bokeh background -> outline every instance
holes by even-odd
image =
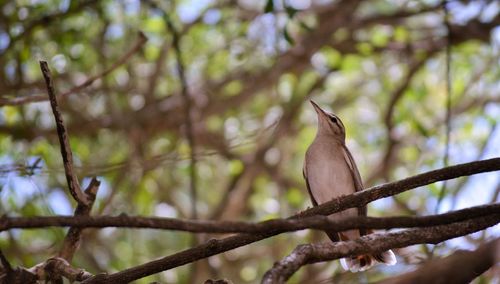
[[[59,94],[110,68],[111,72],[85,88],[62,98],[60,104],[69,133],[78,174],[85,186],[94,175],[102,182],[92,215],[119,214],[190,218],[192,200],[189,189],[190,155],[177,61],[166,16],[172,22],[179,34],[181,52],[191,101],[191,115],[196,147],[198,196],[195,201],[199,218],[255,221],[288,216],[311,206],[302,176],[302,158],[316,131],[316,115],[307,100],[312,99],[341,117],[347,129],[347,142],[367,187],[452,164],[499,156],[500,136],[497,125],[500,118],[500,4],[496,1],[449,1],[444,9],[440,1],[385,0],[347,1],[309,0],[241,1],[157,1],[157,8],[144,1],[5,0],[0,2],[0,213],[14,216],[71,215],[75,204],[68,194],[54,123],[38,61],[48,60]],[[162,230],[87,229],[73,265],[94,273],[117,271],[186,249],[194,243],[190,234]],[[149,277],[136,283],[199,283],[208,278],[226,278],[238,283],[257,283],[265,271],[300,243],[326,241],[321,232],[302,231],[281,235],[198,262]],[[498,172],[447,181],[442,201],[438,202],[443,186],[442,182],[372,203],[369,207],[369,216],[424,215],[498,201],[500,182]],[[391,268],[381,266],[364,273],[353,274],[344,272],[337,261],[308,266],[295,275],[289,283],[370,282],[410,270],[430,257],[445,256],[459,248],[473,249],[486,240],[500,236],[499,226],[435,246],[414,246],[399,251],[399,264]],[[14,264],[31,267],[56,253],[67,229],[50,228],[35,230],[12,230],[0,233],[0,247]],[[499,283],[498,271],[490,270],[475,283]],[[117,64],[140,39],[141,30],[149,40]],[[447,144],[447,98],[450,102],[450,140]],[[200,235],[197,241],[220,236]],[[447,88],[447,63],[451,86]]]

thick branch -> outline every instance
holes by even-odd
[[[301,245],[296,248],[292,254],[286,257],[281,261],[275,264],[273,268],[266,273],[263,279],[262,283],[283,283],[288,279],[299,269],[303,266],[309,264],[337,259],[353,255],[368,254],[378,253],[393,248],[399,248],[417,244],[427,243],[436,244],[446,240],[476,232],[497,224],[500,219],[500,214],[493,214],[487,217],[472,219],[447,225],[407,230],[394,233],[368,235],[354,241],[331,243],[311,244]]]
[[[78,281],[82,281],[89,278],[93,276],[93,275],[86,271],[82,269],[72,267],[65,259],[61,258],[52,258],[47,260],[44,264],[37,267],[38,271],[37,271],[36,275],[43,275],[45,279],[56,279],[62,276],[70,280],[71,283]]]
[[[328,230],[338,232],[356,228],[375,229],[408,228],[442,225],[493,214],[500,214],[500,203],[478,206],[437,215],[426,216],[394,217],[377,218],[373,217],[351,217],[338,220],[333,220],[325,216],[319,215],[304,218],[292,219],[275,219],[257,223],[232,221],[216,221],[186,220],[170,218],[148,217],[138,217],[122,215],[118,216],[61,216],[39,217],[8,217],[4,216],[0,218],[0,232],[15,228],[31,229],[58,226],[70,226],[76,228],[102,228],[109,227],[157,229],[181,231],[196,233],[237,233],[260,234],[277,231],[281,233],[306,229]]]
[[[296,218],[315,215],[329,215],[350,208],[362,206],[374,200],[390,196],[421,186],[447,179],[484,172],[500,170],[500,158],[492,159],[457,165],[421,174],[402,180],[374,187],[348,196],[344,196],[305,211],[300,214],[292,216],[291,218]],[[240,234],[219,240],[214,239],[210,240],[205,243],[169,256],[134,267],[109,275],[98,278],[92,278],[84,283],[104,283],[100,281],[119,282],[128,282],[169,269],[190,263],[194,261],[225,252],[281,233],[279,230],[263,234]]]
[[[74,254],[78,248],[80,243],[81,237],[82,227],[76,226],[72,226],[69,230],[64,240],[63,245],[60,251],[59,256],[66,260],[70,263]],[[95,200],[96,196],[100,183],[96,178],[93,178],[85,191],[86,196],[89,201],[89,205],[78,204],[75,210],[74,216],[80,217],[81,216],[88,216]]]
[[[59,139],[65,172],[69,190],[74,199],[78,204],[87,205],[89,202],[81,190],[79,183],[73,168],[73,159],[68,136],[66,129],[64,125],[62,116],[60,112],[52,79],[50,70],[46,61],[40,61],[40,65],[43,76],[45,80],[50,101],[57,128],[58,137]]]
[[[491,267],[500,261],[500,238],[482,245],[476,251],[466,251],[460,250],[445,258],[432,260],[426,263],[416,270],[411,272],[381,281],[380,284],[393,284],[416,283],[438,284],[439,283],[469,283],[475,278],[483,273]]]

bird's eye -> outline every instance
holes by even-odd
[[[337,124],[337,118],[333,116],[330,116],[330,120],[334,123]]]

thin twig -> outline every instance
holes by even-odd
[[[395,126],[394,117],[397,105],[404,95],[410,85],[412,80],[417,73],[427,61],[433,55],[436,50],[432,50],[424,57],[419,59],[417,58],[413,58],[408,65],[408,70],[404,79],[402,79],[397,88],[392,91],[388,105],[384,116],[384,120],[388,141],[385,150],[378,167],[370,174],[365,183],[368,184],[372,184],[378,177],[382,176],[385,180],[389,180],[388,174],[390,170],[390,165],[395,164],[393,161],[394,153],[399,142],[395,136],[393,130]]]
[[[72,196],[78,204],[87,205],[89,202],[81,190],[79,183],[73,168],[73,159],[68,136],[66,129],[64,125],[62,116],[60,112],[52,79],[50,70],[46,61],[40,61],[40,65],[43,76],[45,80],[50,101],[56,124],[57,130],[65,172],[69,190]]]
[[[451,83],[451,46],[452,38],[451,27],[449,21],[449,12],[447,7],[448,1],[443,1],[444,19],[444,23],[446,27],[447,31],[447,43],[445,51],[446,53],[446,68],[445,72],[446,80],[446,108],[445,131],[445,148],[443,160],[443,166],[448,166],[449,160],[450,139],[451,133],[451,94],[452,90]],[[439,194],[435,209],[435,213],[438,213],[447,188],[447,182],[443,181]]]
[[[188,141],[190,149],[190,158],[191,162],[190,167],[190,182],[191,208],[191,218],[196,219],[198,216],[196,203],[197,201],[197,183],[196,162],[197,162],[195,154],[196,150],[195,140],[191,115],[191,101],[187,81],[185,75],[185,69],[182,57],[182,53],[180,47],[180,36],[169,17],[165,12],[164,17],[169,29],[172,34],[172,44],[175,51],[177,63],[177,69],[181,85],[181,93],[184,100],[184,113],[186,125],[186,137]]]
[[[191,218],[197,219],[197,208],[196,204],[197,200],[197,181],[196,164],[197,160],[195,154],[196,150],[196,146],[193,128],[193,124],[191,114],[191,102],[188,85],[185,74],[185,68],[180,45],[181,36],[175,27],[170,17],[158,4],[151,0],[148,0],[147,3],[162,15],[168,29],[172,35],[172,45],[174,49],[176,58],[176,65],[177,71],[181,85],[181,93],[184,103],[184,107],[183,111],[184,115],[184,121],[186,125],[186,136],[190,150],[190,186],[191,208]]]
[[[69,138],[59,109],[51,75],[47,62],[43,61],[40,61],[41,69],[46,83],[51,105],[55,120],[59,139],[65,172],[69,190],[71,194],[77,203],[77,207],[75,211],[75,216],[88,215],[92,207],[100,183],[94,177],[83,194],[76,175],[73,168],[73,160],[72,153],[69,142]],[[79,245],[81,236],[81,228],[72,227],[68,232],[66,236],[59,254],[63,258],[70,262]]]
[[[307,210],[290,218],[301,218],[316,215],[329,215],[350,208],[362,206],[372,201],[404,192],[411,189],[443,180],[473,174],[500,170],[500,158],[488,159],[490,160],[479,161],[457,165],[424,173],[402,180],[373,187],[347,196],[343,196]],[[129,282],[150,275],[186,264],[215,255],[265,239],[281,233],[278,229],[264,234],[240,234],[224,238],[219,240],[213,239],[199,245],[160,259],[143,264],[112,274],[96,278],[92,278],[83,283],[106,283]]]
[[[138,31],[138,38],[132,48],[123,55],[113,64],[110,67],[98,74],[88,78],[82,83],[61,94],[61,97],[64,98],[70,94],[78,92],[87,87],[97,80],[106,76],[119,67],[127,62],[134,54],[138,52],[147,41],[148,40],[142,31]]]
[[[106,76],[125,63],[136,53],[138,52],[147,41],[146,36],[141,32],[139,32],[138,39],[129,51],[128,51],[122,56],[113,64],[108,68],[100,73],[93,76],[89,77],[83,82],[75,86],[59,95],[58,94],[58,98],[64,100],[70,95],[79,92],[89,86],[96,81]],[[47,100],[47,96],[43,95],[34,95],[30,96],[25,96],[17,98],[9,99],[4,99],[0,98],[0,106],[11,105],[20,105],[28,103],[44,101]]]
[[[488,132],[490,132],[488,136],[479,147],[478,153],[474,160],[479,160],[484,159],[486,155],[489,148],[488,146],[493,139],[497,133],[496,134],[498,124],[495,120],[490,127]],[[464,189],[469,180],[469,177],[466,177],[457,182],[456,186],[450,191],[451,197],[451,203],[450,210],[455,209],[460,195],[461,190]],[[489,202],[492,203],[496,202],[496,198]]]
[[[191,115],[191,100],[189,92],[188,84],[186,79],[184,62],[182,57],[182,53],[180,45],[181,36],[172,21],[169,15],[155,3],[152,1],[147,1],[151,6],[162,14],[168,29],[172,36],[172,46],[175,52],[177,71],[181,85],[181,93],[183,100],[184,110],[183,108],[184,117],[184,121],[186,129],[185,134],[190,150],[189,154],[190,158],[189,177],[189,189],[191,205],[190,217],[193,219],[198,219],[197,202],[198,198],[197,181],[197,169],[196,148],[195,137],[193,127],[193,123]],[[193,283],[198,270],[197,265],[194,265],[191,270],[189,283]],[[196,246],[199,242],[195,235],[191,241],[193,246]]]

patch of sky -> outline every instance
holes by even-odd
[[[70,1],[68,0],[62,0],[61,2],[60,0],[59,6],[60,7],[58,7],[61,12],[65,12],[69,9],[70,5]]]
[[[14,80],[15,79],[16,65],[15,61],[11,60],[12,61],[8,61],[4,68],[8,79],[10,80]]]
[[[293,8],[298,10],[302,10],[310,8],[311,4],[311,0],[288,0],[287,3],[287,5],[293,7]]]
[[[450,1],[447,5],[448,10],[453,16],[453,21],[455,22],[462,23],[462,24],[477,16],[480,12],[481,8],[481,6],[478,2],[474,2],[466,4],[459,1]]]
[[[177,209],[166,203],[160,203],[155,206],[154,211],[155,216],[159,217],[176,218],[178,214],[177,213]]]
[[[209,25],[214,25],[219,22],[219,21],[221,18],[221,14],[220,10],[216,9],[209,9],[205,14],[203,18],[203,22]]]
[[[9,46],[10,42],[10,38],[7,33],[3,32],[0,32],[0,51],[2,51]]]
[[[123,25],[119,24],[111,24],[107,29],[105,35],[106,38],[109,39],[117,39],[122,37],[124,33],[124,30]]]
[[[178,15],[182,22],[186,23],[190,23],[197,19],[198,18],[204,9],[213,3],[213,0],[188,0],[178,6],[177,11]]]
[[[50,207],[56,215],[72,215],[73,213],[73,208],[71,204],[68,199],[68,195],[61,189],[57,190],[54,190],[48,194],[47,199]]]
[[[276,37],[277,29],[277,18],[274,14],[270,13],[266,13],[257,17],[250,25],[248,29],[247,36],[250,40],[255,41],[259,43],[263,49],[265,53],[270,54],[274,54],[276,51],[276,45],[277,35]]]
[[[5,204],[11,196],[15,200],[19,207],[26,203],[27,200],[32,197],[38,192],[38,188],[32,181],[30,177],[24,177],[12,175],[7,176],[7,182],[0,194],[0,198],[3,204]]]
[[[369,206],[372,207],[377,210],[382,210],[380,211],[386,210],[394,205],[394,203],[391,197],[386,197],[388,198],[384,198],[376,200],[372,202],[371,202]],[[386,217],[388,216],[383,216]]]
[[[134,15],[139,13],[140,9],[140,1],[138,0],[128,0],[124,1],[124,9],[126,14],[129,15]]]
[[[453,16],[453,21],[460,24],[464,24],[474,18],[479,18],[480,21],[485,22],[490,22],[498,13],[500,9],[500,4],[494,0],[490,3],[486,3],[482,1],[473,1],[469,2],[457,1],[450,1],[447,5],[450,12]]]
[[[480,16],[480,21],[485,22],[491,22],[494,18],[500,11],[500,3],[497,1],[491,1],[490,3],[484,4],[482,5],[485,5]]]

